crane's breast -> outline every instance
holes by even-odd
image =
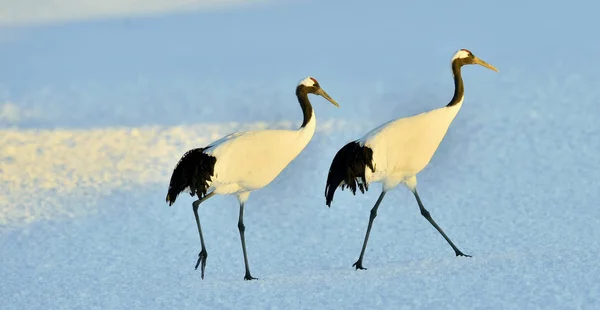
[[[218,159],[215,165],[215,174],[212,186],[216,187],[236,184],[242,190],[251,190],[260,188],[271,182],[299,153],[305,147],[306,143],[298,139],[298,132],[286,130],[267,130],[263,131],[249,132],[243,135],[239,135],[220,144],[209,152]]]
[[[429,163],[446,133],[455,113],[447,108],[443,108],[390,122],[363,137],[364,145],[369,146],[373,151],[373,157],[378,171],[387,175],[402,175],[409,177],[417,174]]]

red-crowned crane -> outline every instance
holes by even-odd
[[[326,205],[330,207],[337,187],[348,187],[355,195],[357,187],[363,193],[372,182],[382,182],[382,192],[370,212],[370,217],[359,259],[352,265],[357,269],[364,269],[363,260],[370,232],[380,204],[384,197],[386,192],[402,184],[412,191],[420,209],[421,214],[433,225],[449,244],[455,252],[456,256],[464,256],[471,257],[458,249],[433,219],[430,214],[425,208],[417,192],[417,174],[426,167],[445,135],[451,123],[461,108],[464,98],[464,87],[460,69],[465,65],[478,64],[497,72],[496,68],[475,56],[468,49],[459,49],[452,58],[451,65],[455,87],[454,94],[451,100],[446,106],[409,117],[396,119],[383,124],[369,132],[361,138],[348,143],[339,150],[332,161],[327,178],[325,191]]]
[[[280,173],[305,147],[309,142],[314,134],[316,124],[315,115],[307,94],[320,95],[339,108],[337,102],[328,95],[320,86],[317,80],[312,77],[306,77],[296,86],[296,95],[303,113],[303,121],[299,130],[260,130],[234,133],[226,136],[202,148],[193,149],[185,153],[175,167],[171,177],[166,200],[170,207],[175,201],[179,193],[186,192],[192,196],[196,195],[198,199],[192,204],[201,244],[201,250],[195,268],[201,267],[201,276],[203,280],[207,257],[207,253],[197,209],[200,204],[215,195],[236,195],[239,202],[239,215],[238,226],[244,258],[245,270],[244,280],[256,279],[250,273],[244,234],[245,228],[243,220],[244,206],[251,192],[264,187],[273,181]]]

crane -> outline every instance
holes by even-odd
[[[296,88],[296,95],[303,114],[303,122],[298,130],[259,130],[233,133],[211,143],[205,147],[197,148],[187,151],[176,164],[170,180],[166,201],[171,206],[182,191],[198,198],[192,204],[201,244],[201,248],[195,268],[201,267],[201,276],[203,280],[207,257],[207,253],[198,212],[199,205],[214,195],[236,195],[239,202],[239,211],[238,228],[241,241],[245,267],[245,280],[253,280],[249,266],[245,238],[245,227],[243,219],[245,204],[249,197],[250,193],[264,187],[273,181],[280,173],[305,147],[311,139],[315,131],[316,123],[315,114],[307,94],[312,94],[322,96],[338,108],[339,104],[326,93],[321,87],[318,81],[312,77],[307,77],[300,81]]]
[[[427,166],[445,135],[451,123],[462,106],[464,98],[464,86],[461,74],[461,68],[466,65],[472,65],[477,64],[497,72],[496,68],[477,57],[470,51],[466,49],[460,49],[452,56],[451,65],[455,87],[453,97],[446,106],[408,117],[396,119],[383,124],[375,128],[359,139],[349,142],[338,151],[332,161],[328,174],[325,191],[326,205],[330,207],[337,188],[349,188],[355,195],[357,188],[363,193],[368,190],[369,184],[377,182],[382,183],[382,191],[371,211],[367,228],[359,258],[353,265],[356,269],[364,269],[363,260],[370,232],[380,204],[388,191],[402,184],[414,194],[422,216],[442,235],[455,252],[456,256],[471,257],[459,250],[445,233],[433,219],[428,210],[424,207],[417,191],[417,174]]]

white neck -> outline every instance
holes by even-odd
[[[294,153],[300,153],[306,146],[310,141],[314,134],[316,126],[316,118],[313,110],[311,117],[307,124],[303,127],[293,131],[297,132],[295,144],[292,144],[297,148]]]
[[[464,94],[457,103],[452,106],[446,107],[444,108],[447,109],[449,112],[450,122],[452,122],[455,117],[460,110],[462,106],[464,99]]]
[[[299,129],[300,135],[302,136],[306,135],[308,138],[308,140],[310,140],[314,134],[316,126],[316,116],[313,108],[312,114],[311,112],[311,117],[307,124]]]

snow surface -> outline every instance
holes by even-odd
[[[321,1],[320,5],[290,2],[250,9],[137,19],[81,22],[50,27],[4,28],[1,32],[11,40],[0,41],[0,309],[552,309],[600,309],[600,207],[600,79],[598,75],[600,43],[593,39],[600,23],[593,15],[599,5],[580,1],[536,5],[513,1],[485,5],[477,1],[452,2],[403,4],[394,1],[352,2]],[[209,254],[204,281],[194,267],[200,247],[189,196],[182,195],[171,208],[164,202],[171,170],[184,152],[234,131],[261,128],[291,128],[301,125],[301,113],[293,94],[297,79],[313,75],[342,108],[334,109],[322,98],[311,96],[317,119],[317,132],[307,147],[268,187],[251,194],[245,212],[246,237],[251,271],[258,281],[244,281],[243,259],[237,227],[238,206],[235,197],[214,197],[201,206],[200,213]],[[381,188],[374,184],[366,195],[337,192],[331,208],[325,207],[324,186],[330,161],[341,146],[387,120],[437,108],[450,100],[452,88],[449,60],[458,48],[466,48],[499,69],[499,73],[473,66],[464,69],[466,98],[462,108],[429,166],[419,176],[419,192],[425,206],[458,247],[473,258],[455,257],[451,248],[421,215],[411,193],[403,188],[388,193],[381,206],[366,251],[363,272],[350,267],[358,258],[370,210]],[[309,15],[315,35],[298,45]]]

